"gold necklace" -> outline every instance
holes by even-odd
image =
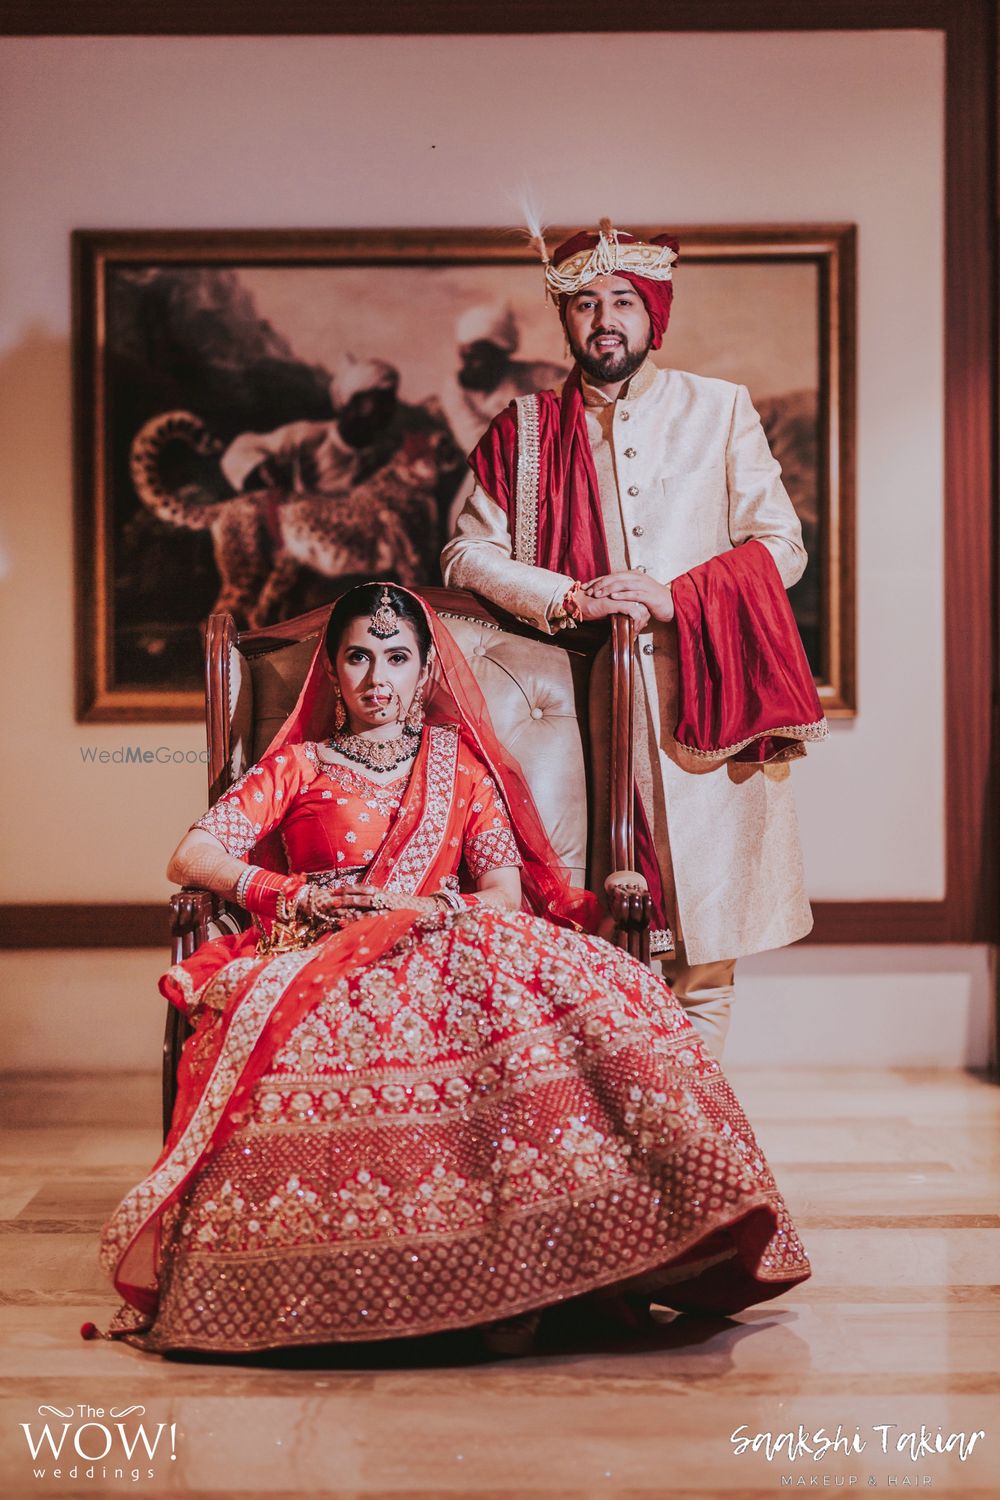
[[[346,759],[360,764],[368,769],[378,772],[388,772],[416,756],[420,743],[420,732],[405,726],[401,735],[390,740],[372,740],[360,735],[339,734],[329,737],[326,744]]]

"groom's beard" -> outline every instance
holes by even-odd
[[[585,376],[594,384],[610,384],[627,380],[639,369],[646,359],[652,346],[652,329],[650,329],[642,349],[630,347],[625,335],[615,332],[622,341],[618,348],[606,351],[599,356],[593,350],[593,345],[597,338],[608,335],[610,331],[599,329],[588,339],[586,346],[579,346],[571,336],[569,342],[573,356]]]

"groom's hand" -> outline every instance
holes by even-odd
[[[639,605],[647,612],[647,617],[664,623],[674,619],[674,605],[670,586],[659,582],[647,573],[631,570],[603,576],[585,585],[585,592],[594,601],[606,602],[611,605],[609,612],[630,612],[624,607]]]
[[[637,633],[644,630],[649,622],[649,611],[643,604],[633,601],[621,601],[603,597],[598,597],[591,594],[592,585],[588,585],[576,591],[576,599],[582,621],[594,621],[607,618],[614,614],[628,615],[633,621]]]

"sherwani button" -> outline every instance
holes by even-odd
[[[636,449],[630,447],[625,450],[625,457],[631,459],[636,457]]]
[[[628,489],[628,494],[633,497],[637,496],[639,494],[639,490],[638,486],[632,485]]]
[[[620,414],[621,420],[625,421],[629,420],[630,416],[630,412],[627,410],[622,410]]]
[[[640,537],[644,535],[644,527],[640,525],[635,525],[632,529],[632,535],[635,537]]]
[[[654,643],[645,643],[642,648],[643,654],[650,656],[654,654],[655,648]]]
[[[644,573],[648,570],[642,565],[637,565],[635,571],[639,573]]]

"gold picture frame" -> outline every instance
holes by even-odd
[[[400,557],[360,544],[337,572],[335,536],[319,568],[285,569],[288,475],[306,453],[314,471],[345,448],[329,394],[331,378],[350,390],[358,368],[396,372],[394,404],[354,479],[320,474],[327,515],[350,503],[358,514],[377,514],[369,501],[398,455],[429,441],[437,464],[429,527],[401,520],[398,546],[407,552],[404,581],[434,583],[432,556],[464,483],[463,455],[488,417],[488,395],[474,401],[457,381],[459,325],[511,312],[521,346],[511,355],[550,383],[568,363],[560,324],[544,298],[537,258],[523,239],[500,230],[77,231],[73,237],[77,567],[77,718],[85,722],[197,721],[203,714],[201,634],[208,612],[251,597],[279,619],[322,602],[354,574],[399,573]],[[774,226],[670,226],[682,241],[677,298],[661,361],[749,385],[803,523],[812,564],[791,597],[828,716],[856,713],[854,441],[855,405],[855,229],[851,224]],[[269,457],[246,492],[225,479],[256,433]],[[302,430],[302,447],[271,473],[278,433]],[[154,452],[158,483],[147,484],[135,458]],[[167,417],[179,413],[194,420],[171,427]],[[550,229],[551,246],[571,231]]]

